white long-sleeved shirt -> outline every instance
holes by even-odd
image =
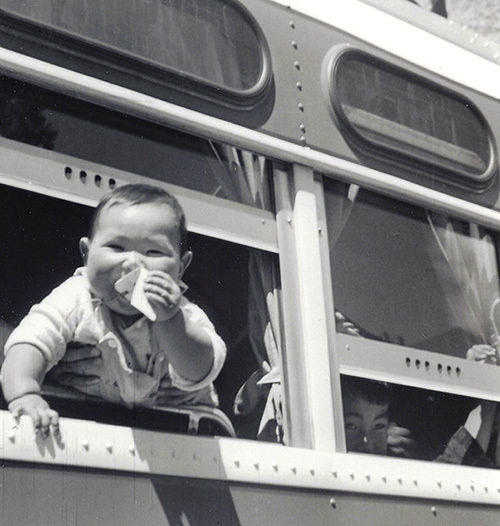
[[[102,382],[78,388],[83,392],[111,401],[132,405],[206,405],[214,407],[218,405],[217,397],[212,383],[219,373],[225,360],[226,346],[215,330],[213,325],[202,309],[183,297],[181,301],[181,308],[185,316],[202,327],[210,337],[214,354],[213,366],[207,376],[196,383],[179,375],[169,362],[161,344],[152,337],[152,322],[143,316],[129,327],[121,329],[113,321],[109,309],[97,298],[92,295],[84,267],[79,269],[75,274],[53,290],[41,303],[33,306],[28,314],[10,336],[5,346],[6,354],[17,344],[28,343],[39,349],[47,363],[47,371],[62,359],[69,345],[95,345],[101,352],[103,366],[99,374]]]

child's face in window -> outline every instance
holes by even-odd
[[[153,203],[135,205],[117,204],[104,209],[101,213],[92,239],[82,238],[80,242],[80,248],[84,259],[91,288],[95,295],[104,300],[110,309],[120,314],[131,316],[139,314],[122,295],[117,293],[114,287],[117,280],[136,268],[162,271],[170,275],[177,283],[190,261],[191,253],[187,252],[181,259],[180,252],[180,241],[179,222],[174,212],[168,205]]]
[[[344,399],[344,416],[347,451],[375,454],[384,455],[387,451],[388,425],[388,404],[378,404],[367,401],[366,399],[349,394]]]

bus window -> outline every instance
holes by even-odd
[[[389,157],[409,166],[424,179],[430,176],[443,178],[446,182],[475,190],[479,190],[491,184],[496,168],[495,149],[490,130],[484,118],[472,102],[425,79],[413,76],[409,72],[357,51],[347,51],[339,56],[333,69],[332,104],[342,124],[342,130],[358,151],[381,159]]]
[[[119,10],[109,2],[79,1],[54,1],[49,5],[36,5],[2,0],[0,4],[2,21],[7,26],[27,33],[36,32],[41,39],[40,46],[44,45],[43,39],[52,42],[61,40],[60,47],[69,54],[96,56],[110,68],[140,70],[143,76],[152,76],[158,84],[173,83],[186,90],[186,84],[198,91],[220,97],[220,92],[242,98],[260,93],[269,81],[270,59],[268,50],[257,24],[248,11],[236,2],[224,0],[208,0],[192,2],[179,2],[168,0],[137,3],[133,0],[122,0]]]
[[[348,452],[385,455],[406,458],[469,465],[491,466],[494,458],[487,460],[488,446],[495,447],[495,438],[491,428],[484,441],[481,437],[485,450],[480,450],[474,440],[478,437],[478,414],[482,406],[484,422],[486,413],[495,414],[497,403],[477,400],[472,398],[359,377],[342,375],[341,380],[346,446]]]
[[[491,343],[491,336],[500,329],[500,294],[497,257],[494,234],[477,225],[461,221],[361,189],[327,181],[325,185],[334,301],[336,309],[359,329],[362,336],[373,339],[462,358],[473,344]]]
[[[245,177],[241,167],[245,163],[259,164],[251,155],[181,132],[153,124],[104,108],[93,105],[4,77],[0,77],[0,135],[6,138],[74,157],[180,186],[227,199],[266,209],[270,207],[269,190],[265,184],[256,189],[260,196],[247,196],[238,182]],[[266,171],[265,161],[261,161],[260,171]]]
[[[62,416],[98,421],[141,428],[166,430],[174,432],[233,435],[235,427],[237,436],[256,438],[258,428],[270,386],[259,387],[257,404],[246,404],[243,397],[235,412],[234,403],[238,392],[255,371],[262,370],[263,364],[272,362],[267,353],[265,340],[270,338],[268,326],[270,315],[266,309],[266,280],[271,283],[277,256],[256,249],[190,232],[188,242],[195,258],[183,278],[189,288],[185,296],[204,310],[227,345],[228,353],[223,370],[215,381],[222,414],[206,409],[193,414],[189,407],[161,408],[133,408],[119,407],[54,383],[54,376],[45,383],[45,394],[51,401],[51,406],[58,410]],[[0,205],[5,212],[1,237],[0,272],[2,279],[2,293],[0,297],[0,317],[7,326],[15,327],[33,304],[38,302],[82,265],[78,247],[79,239],[87,234],[93,208],[3,185],[0,188]]]

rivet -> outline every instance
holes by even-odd
[[[296,48],[297,50],[298,46],[296,41],[292,41],[292,46],[295,50]]]
[[[322,228],[320,225],[318,228],[318,232],[321,233],[322,232]]]
[[[135,447],[132,443],[130,446],[129,444],[128,451],[133,455],[135,455]]]
[[[460,482],[457,481],[456,484],[457,489],[459,490],[461,489],[461,485]]]
[[[337,477],[338,473],[337,474],[337,469],[332,467],[331,472],[334,477]]]
[[[278,463],[275,461],[273,461],[272,464],[273,469],[276,471],[278,471]]]
[[[240,466],[240,462],[239,458],[234,458],[233,460],[235,465],[238,467]]]
[[[287,223],[289,223],[289,225],[292,221],[291,217],[288,217],[287,219]]]
[[[387,481],[387,476],[384,474],[383,473],[381,477],[383,482],[386,483]]]
[[[303,132],[305,132],[306,128],[304,124],[302,122],[299,126],[299,129]]]
[[[89,440],[85,439],[84,438],[81,442],[82,447],[87,450],[89,449],[89,444],[90,446]]]
[[[310,474],[314,476],[315,472],[314,466],[309,466],[309,470]]]
[[[475,43],[475,38],[471,38],[470,41],[470,43]]]
[[[352,471],[349,472],[350,478],[354,480],[355,476],[354,472]]]
[[[494,59],[498,59],[498,55],[499,57],[498,53],[495,53],[493,57]]]
[[[294,67],[298,70],[300,70],[300,65],[299,61],[294,61]]]
[[[299,110],[304,111],[304,105],[303,103],[299,103],[298,106]]]
[[[442,483],[440,479],[437,479],[436,481],[437,485],[441,488],[442,487]]]
[[[297,471],[296,465],[292,464],[290,467],[292,472],[295,474]]]
[[[418,486],[418,482],[417,478],[414,477],[413,480],[414,485],[417,486]]]
[[[254,464],[255,469],[259,469],[259,463],[258,459],[254,459],[253,462],[253,466]]]
[[[401,475],[398,475],[397,478],[397,482],[398,480],[399,484],[402,484],[403,479],[402,479]]]
[[[306,137],[302,135],[300,138],[300,142],[303,144],[307,143],[306,142]]]
[[[489,489],[487,485],[484,485],[484,490],[487,494],[489,490]]]
[[[332,508],[336,509],[336,500],[333,498],[330,499],[330,504]]]
[[[297,82],[296,84],[296,88],[300,91],[302,90],[302,86],[301,82]]]
[[[365,475],[365,479],[366,477],[367,481],[370,481],[371,478],[370,473],[366,472]]]
[[[15,440],[15,434],[12,430],[8,432],[6,436],[7,436],[8,439],[12,442],[16,441]]]
[[[261,223],[264,225],[266,223],[265,219],[261,219]]]
[[[436,506],[432,506],[431,509],[432,514],[435,516],[437,515],[437,510]]]
[[[107,442],[105,446],[106,449],[111,453],[113,450],[113,444],[111,442]]]

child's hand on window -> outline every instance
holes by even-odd
[[[499,364],[499,358],[497,349],[489,345],[485,344],[476,344],[471,347],[467,352],[466,356],[468,360],[472,360],[477,362],[482,363],[497,365]]]
[[[182,291],[179,285],[170,275],[165,272],[157,270],[150,270],[144,284],[144,292],[157,316],[157,321],[166,321],[172,318],[179,312],[182,295]]]
[[[360,336],[360,331],[352,322],[348,321],[342,313],[336,310],[335,314],[336,328],[338,332],[355,336]]]
[[[30,393],[21,396],[10,402],[8,408],[16,419],[25,414],[31,418],[35,429],[35,433],[41,433],[42,437],[46,438],[49,434],[51,425],[55,437],[60,436],[59,423],[59,416],[57,412],[51,409],[49,405],[40,395],[34,393]]]
[[[387,444],[388,454],[402,458],[416,458],[417,442],[411,438],[411,432],[409,429],[398,426],[395,422],[389,422]]]

